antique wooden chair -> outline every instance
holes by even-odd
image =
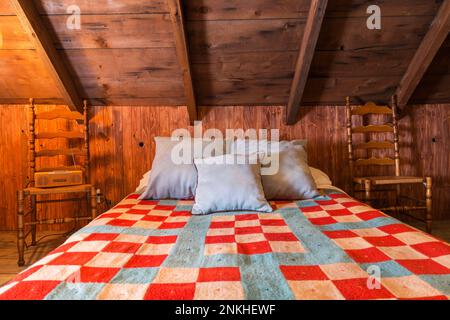
[[[373,205],[372,196],[375,191],[380,192],[374,187],[381,186],[387,187],[396,186],[393,190],[387,189],[380,191],[395,191],[395,205],[379,209],[383,211],[404,214],[426,223],[426,231],[431,233],[432,225],[432,181],[430,177],[401,176],[399,150],[399,136],[397,116],[397,104],[395,95],[392,99],[392,106],[379,106],[373,103],[351,107],[349,96],[346,100],[347,133],[348,143],[348,151],[353,194],[360,192],[364,194],[363,199],[368,205]],[[425,201],[400,195],[401,185],[414,185],[421,184],[425,187]],[[370,166],[389,168],[393,175],[372,176],[372,171],[367,175]],[[378,124],[368,124],[367,120],[374,117],[384,119],[391,118],[392,122]],[[414,200],[414,205],[400,205],[400,199]],[[418,217],[410,212],[425,212],[425,218]],[[360,126],[354,126],[354,116],[359,116]],[[360,171],[363,167],[366,171],[365,175],[355,175],[356,170]],[[362,135],[356,144],[354,135]],[[373,139],[382,135],[386,140]],[[375,153],[384,153],[383,157],[377,157]],[[360,157],[356,153],[365,155]]]
[[[26,188],[18,191],[17,199],[18,233],[18,266],[24,266],[24,252],[26,245],[26,238],[31,234],[31,246],[37,245],[36,232],[37,225],[43,225],[69,223],[73,222],[78,226],[79,221],[88,221],[96,218],[96,195],[95,188],[89,182],[89,128],[87,104],[84,102],[84,114],[63,110],[54,110],[46,112],[37,113],[33,99],[30,99],[29,118],[29,182]],[[70,201],[81,201],[86,200],[87,216],[82,216],[77,212],[74,217],[42,220],[38,219],[37,204],[54,203]],[[69,186],[49,188],[35,188],[35,172],[67,171],[71,170],[83,170],[83,184]],[[37,167],[37,158],[52,158],[62,156],[74,158],[75,156],[83,158],[82,165],[47,167]],[[47,126],[40,126],[36,130],[36,121],[42,122],[55,121],[57,118],[75,122],[75,130],[47,132],[39,129]],[[78,140],[78,145],[82,144],[81,148],[45,149],[36,150],[36,141],[59,139],[67,142],[67,145],[74,140]],[[39,200],[37,196],[60,195],[68,195],[84,194],[84,197],[69,198],[54,200]],[[30,197],[30,210],[25,214],[25,197]],[[25,234],[26,226],[31,226],[29,232]],[[30,222],[25,222],[25,218],[30,215]]]

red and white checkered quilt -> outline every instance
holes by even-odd
[[[191,216],[192,201],[139,201],[136,195],[132,195],[69,238],[65,243],[0,289],[0,299],[448,299],[450,295],[450,245],[400,222],[339,192],[328,190],[326,195],[312,200],[293,202],[272,202],[275,210],[272,214],[248,212],[220,213],[207,216]]]

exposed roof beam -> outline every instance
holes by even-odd
[[[303,37],[301,43],[297,60],[295,72],[292,84],[287,108],[286,121],[287,124],[291,125],[296,123],[298,112],[308,77],[317,42],[320,32],[328,0],[312,0],[311,3]]]
[[[183,9],[181,0],[168,0],[168,4],[171,18],[173,24],[176,49],[177,55],[182,72],[184,86],[184,90],[187,102],[186,101],[189,117],[189,122],[192,124],[198,118],[196,99],[192,79],[189,56],[186,33],[185,29]]]
[[[82,112],[83,105],[82,100],[77,91],[76,86],[70,74],[57,51],[49,34],[48,33],[35,5],[33,0],[10,0],[21,23],[33,43],[38,55],[43,61],[48,68],[49,72],[56,84],[69,108],[76,111]]]
[[[408,102],[434,58],[447,36],[450,30],[450,0],[444,0],[428,31],[411,61],[407,70],[400,82],[399,86],[397,88],[396,93],[398,100],[398,104],[400,108],[404,107]]]

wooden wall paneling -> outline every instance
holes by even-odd
[[[45,26],[33,2],[22,0],[11,0],[11,4],[14,8],[16,14],[20,21],[23,28],[32,42],[37,54],[42,61],[64,100],[67,105],[73,110],[82,112],[82,100],[77,89],[77,85],[53,44],[51,36]]]
[[[400,108],[405,107],[428,68],[450,31],[450,0],[444,0],[436,16],[432,22],[429,29],[411,61],[396,91],[396,94],[398,98],[398,104]]]
[[[2,196],[0,198],[0,230],[11,229],[15,226],[16,196],[16,189],[23,187],[25,185],[27,177],[27,155],[28,151],[27,142],[27,133],[28,127],[23,105],[22,106],[0,107],[0,126],[2,129],[0,132],[0,173],[3,183],[0,184],[0,192]]]
[[[108,107],[92,107],[91,134],[91,173],[93,182],[112,203],[116,203],[135,189],[143,174],[150,169],[155,151],[154,136],[169,136],[173,130],[181,127],[186,128],[186,110],[182,107]],[[228,128],[279,128],[281,139],[307,139],[309,161],[311,165],[325,171],[332,179],[337,186],[349,190],[347,163],[344,108],[340,106],[305,107],[300,109],[299,122],[293,126],[287,126],[282,122],[284,106],[261,107],[201,107],[199,111],[204,123],[204,129],[217,128],[224,131]],[[400,122],[402,173],[406,175],[430,175],[434,178],[435,215],[437,219],[449,218],[450,199],[449,194],[450,178],[448,170],[450,149],[447,142],[450,132],[450,105],[415,105]],[[26,172],[22,160],[26,159],[26,136],[22,134],[24,152],[20,160],[11,161],[11,157],[20,142],[17,133],[22,128],[26,129],[25,107],[0,106],[2,132],[0,140],[0,163],[2,167],[2,178],[9,182],[3,185],[1,191],[8,196],[0,198],[0,229],[13,229],[15,224],[15,205],[14,194],[26,177]],[[48,211],[48,217],[70,215],[77,208],[61,206]],[[144,146],[140,147],[138,142],[144,142]],[[25,171],[20,173],[21,179],[16,172]]]
[[[104,15],[82,15],[82,26],[80,30],[69,30],[66,26],[67,15],[53,15],[47,16],[47,27],[55,33],[54,43],[58,49],[77,49],[122,48],[126,49],[131,48],[159,48],[164,47],[169,48],[174,47],[174,41],[170,18],[168,14],[138,14],[116,15]]]
[[[249,0],[245,1],[237,0],[211,0],[207,1],[201,0],[186,1],[188,19],[194,21],[201,20],[238,20],[286,18],[306,18],[309,6],[309,1],[303,0]]]
[[[36,4],[41,14],[56,15],[63,15],[67,14],[67,8],[72,5],[76,4],[80,9],[83,14],[101,14],[106,12],[110,14],[124,14],[141,13],[145,14],[154,13],[168,13],[166,2],[165,0],[154,0],[150,1],[134,0],[98,0],[94,1],[90,0],[79,0],[75,1],[71,0],[38,0]]]
[[[2,50],[8,49],[17,49],[30,50],[35,49],[27,34],[23,29],[19,19],[15,16],[0,16],[0,29],[2,33]]]
[[[367,18],[367,12],[366,12],[368,5],[377,5],[381,7],[383,17],[415,16],[419,15],[426,16],[434,16],[443,0],[432,1],[412,0],[392,0],[388,1],[384,0],[376,0],[369,3],[365,0],[333,0],[335,1],[330,1],[329,8],[326,15],[329,17],[337,17],[341,18],[350,17],[362,17]]]
[[[287,19],[285,20],[252,20],[246,21],[236,20],[194,21],[189,22],[188,27],[189,41],[193,54],[218,51],[223,52],[232,52],[236,53],[254,51],[273,51],[273,47],[281,51],[286,50],[296,50],[298,47],[298,41],[301,37],[303,32],[305,21],[304,19]]]

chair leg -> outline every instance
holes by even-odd
[[[432,231],[432,225],[433,221],[432,212],[432,181],[431,177],[427,177],[425,180],[426,192],[426,231],[429,233],[433,232]]]
[[[37,195],[32,195],[31,198],[31,207],[32,205],[31,212],[31,222],[36,222],[37,215],[36,196]],[[31,227],[31,232],[32,238],[31,245],[34,246],[37,244],[36,239],[36,234],[37,226],[36,224],[32,224]]]
[[[368,205],[372,205],[371,200],[371,193],[372,185],[370,180],[364,180],[365,196],[365,201]]]
[[[24,256],[24,246],[25,248],[24,236],[24,192],[21,190],[17,192],[17,225],[18,229],[17,234],[18,258],[18,266],[21,266],[20,267],[25,265]]]
[[[94,187],[92,187],[90,193],[90,203],[91,215],[93,220],[95,219],[97,215],[96,208],[97,204],[96,197],[96,191]]]

